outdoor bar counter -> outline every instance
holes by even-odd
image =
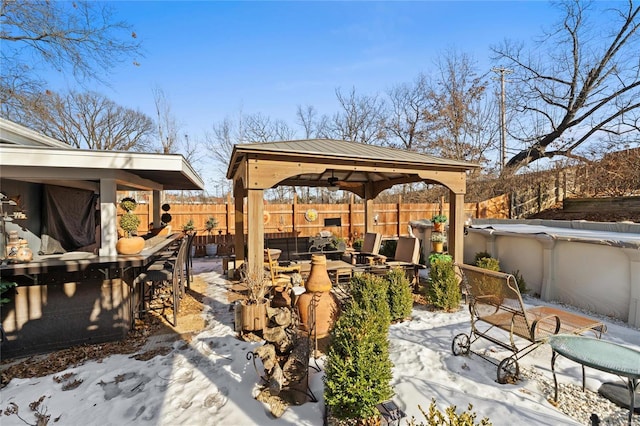
[[[182,232],[168,236],[156,236],[148,239],[142,252],[136,255],[99,256],[83,252],[72,252],[59,255],[45,255],[26,263],[11,263],[3,262],[0,266],[0,275],[4,281],[15,281],[18,285],[2,295],[11,301],[1,307],[2,326],[5,336],[0,347],[0,355],[2,359],[24,356],[68,347],[79,344],[112,341],[124,338],[134,324],[141,288],[135,278],[148,267],[160,254],[183,236]]]

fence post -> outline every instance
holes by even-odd
[[[514,206],[515,200],[515,193],[513,190],[509,195],[509,219],[513,219],[514,217],[514,212],[515,204]]]
[[[539,182],[537,188],[537,209],[536,213],[539,213],[542,209],[542,184],[543,183]]]
[[[401,221],[402,201],[402,195],[398,193],[398,200],[396,206],[396,220],[397,224],[396,229],[398,237],[402,236],[401,231]]]
[[[350,194],[348,209],[349,224],[348,225],[348,234],[349,238],[353,238],[354,233],[353,235],[354,212],[354,202],[355,196],[354,194]]]
[[[294,193],[292,207],[291,205],[292,216],[291,220],[292,224],[292,232],[295,237],[296,235],[296,243],[297,243],[296,222],[296,218],[297,208],[298,202],[297,204],[298,198],[297,193]],[[297,249],[297,244],[296,245],[296,251]]]

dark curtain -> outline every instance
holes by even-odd
[[[95,215],[95,204],[98,197],[93,191],[50,185],[44,185],[43,191],[42,216],[41,254],[47,254],[62,253],[75,250],[81,247],[90,245],[95,243],[95,228],[96,224]]]

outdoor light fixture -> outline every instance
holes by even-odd
[[[472,217],[471,215],[467,215],[465,220],[464,223],[464,235],[468,235],[468,229],[472,224]]]
[[[328,185],[329,183],[328,189],[329,191],[334,192],[338,190],[339,188],[338,184],[336,183],[340,180],[338,178],[334,176],[334,173],[332,169],[332,175],[329,179],[328,177]]]

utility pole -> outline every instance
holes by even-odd
[[[500,105],[501,115],[500,119],[501,137],[500,141],[501,145],[500,154],[500,169],[501,173],[504,169],[506,164],[506,109],[505,104],[506,100],[505,87],[505,74],[511,74],[513,70],[502,67],[498,68],[492,68],[492,71],[501,74],[499,78],[501,82],[501,100]]]

